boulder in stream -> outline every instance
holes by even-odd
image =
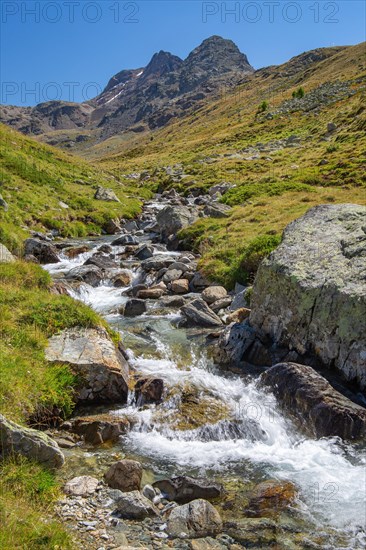
[[[79,327],[67,329],[49,339],[45,354],[47,359],[50,363],[67,364],[79,379],[79,385],[77,399],[79,403],[125,403],[127,399],[129,375],[129,367],[121,352],[116,347],[104,328],[87,329]]]
[[[142,299],[137,298],[133,298],[129,300],[128,300],[124,306],[122,306],[121,311],[125,317],[133,317],[141,315],[146,312],[147,308],[145,301]]]
[[[222,322],[218,316],[212,311],[204,301],[200,299],[196,299],[181,308],[181,311],[187,321],[188,325],[208,327],[217,326],[222,326]]]
[[[327,380],[309,366],[292,363],[283,363],[274,366],[261,375],[261,383],[269,386],[276,396],[281,406],[301,421],[302,426],[310,435],[318,437],[338,436],[344,439],[359,439],[366,436],[366,409],[354,403],[333,388]]]
[[[60,260],[58,256],[56,248],[49,242],[34,238],[27,238],[24,243],[24,254],[34,256],[41,264],[45,264],[58,263]]]
[[[69,271],[64,277],[69,281],[77,281],[84,282],[90,285],[90,286],[97,287],[103,278],[103,273],[101,269],[95,265],[83,265],[74,268]]]

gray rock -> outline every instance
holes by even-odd
[[[159,211],[156,218],[160,233],[161,233],[163,238],[165,239],[172,235],[176,235],[179,231],[192,223],[197,219],[198,215],[196,211],[185,206],[172,206],[170,205]]]
[[[191,286],[192,291],[201,291],[210,286],[211,282],[200,272],[196,272],[193,278],[190,283],[190,288]]]
[[[56,442],[43,432],[25,427],[19,425],[7,419],[0,413],[0,451],[3,456],[10,456],[15,453],[36,461],[41,463],[50,468],[60,468],[65,462],[64,456]]]
[[[231,296],[227,296],[222,298],[221,298],[210,304],[210,309],[211,307],[212,311],[217,312],[221,310],[221,309],[225,309],[229,307],[231,305],[232,301],[232,297]]]
[[[138,249],[135,253],[135,255],[138,259],[142,261],[154,256],[154,248],[150,246],[146,245],[144,245]]]
[[[346,203],[345,205],[323,205],[310,209],[307,214],[290,224],[285,230],[282,244],[261,264],[256,277],[251,300],[250,324],[259,333],[263,334],[276,344],[294,350],[300,355],[320,360],[326,367],[338,369],[347,379],[356,381],[361,388],[366,388],[366,287],[365,283],[366,247],[366,207]]]
[[[158,488],[167,500],[175,501],[180,504],[185,504],[194,500],[199,499],[211,500],[216,499],[222,496],[224,490],[222,484],[213,483],[205,479],[198,479],[186,476],[180,476],[169,479],[165,479],[157,481],[153,485],[154,488]]]
[[[116,269],[119,267],[119,264],[114,261],[113,256],[111,257],[106,256],[100,253],[97,253],[92,256],[86,260],[86,262],[82,265],[94,265],[101,269],[101,270]]]
[[[299,419],[303,428],[313,436],[319,437],[338,436],[344,439],[360,439],[366,435],[366,409],[352,402],[333,388],[326,379],[309,366],[292,363],[282,363],[272,367],[260,376],[262,383],[270,387],[283,407]]]
[[[121,460],[111,465],[111,466],[105,474],[105,480],[109,487],[123,491],[121,492],[139,491],[143,472],[141,464],[135,460]]]
[[[79,266],[72,269],[64,276],[68,280],[72,280],[81,281],[86,283],[94,287],[98,286],[101,281],[102,281],[103,277],[103,273],[100,268],[94,265],[82,265],[84,266]]]
[[[172,281],[171,286],[170,285],[171,291],[175,294],[187,294],[189,291],[189,280],[187,279],[179,279]]]
[[[3,211],[7,212],[9,207],[8,204],[2,196],[0,193],[0,206],[5,210]]]
[[[126,361],[103,328],[94,329],[76,328],[65,330],[49,339],[45,354],[47,360],[52,363],[67,364],[78,377],[79,385],[77,398],[79,402],[90,403],[123,403],[127,401],[129,374],[129,368]]]
[[[121,435],[125,434],[130,428],[129,420],[122,416],[104,414],[86,417],[80,417],[73,420],[71,426],[71,431],[83,437],[86,444],[99,445],[108,442],[117,442]]]
[[[197,325],[207,327],[218,326],[222,326],[222,322],[218,316],[212,311],[204,301],[200,299],[197,299],[182,307],[181,311],[187,320],[188,324],[193,326]]]
[[[156,495],[155,489],[150,485],[145,485],[142,491],[143,496],[150,500],[152,502]]]
[[[65,484],[63,488],[64,493],[69,495],[86,497],[94,493],[99,483],[98,479],[90,476],[80,476],[72,479]]]
[[[160,304],[164,307],[170,307],[175,308],[175,307],[179,308],[183,306],[185,303],[185,299],[181,296],[166,296],[162,298]]]
[[[30,238],[25,240],[24,247],[24,255],[31,255],[37,258],[37,259],[41,264],[56,263],[60,261],[55,247],[51,244],[45,241],[33,238]]]
[[[135,236],[131,235],[123,235],[112,241],[111,245],[114,246],[137,245],[139,244],[139,239]]]
[[[181,270],[173,269],[169,267],[168,271],[163,275],[163,282],[167,283],[180,279],[182,275],[182,271]]]
[[[172,264],[174,263],[174,259],[166,255],[157,255],[143,261],[141,264],[141,266],[143,270],[148,272],[153,270],[155,271],[159,271],[160,269],[167,268]]]
[[[337,125],[335,123],[331,122],[327,124],[327,129],[328,133],[332,133],[333,132],[337,129]]]
[[[167,522],[167,530],[170,536],[180,538],[180,537],[197,538],[215,535],[221,532],[223,527],[221,518],[217,510],[207,501],[202,499],[198,499],[186,504],[173,508]]]
[[[216,204],[208,204],[204,207],[203,212],[205,216],[215,218],[223,218],[228,217],[231,211],[231,207],[227,205],[218,203],[214,203]]]
[[[202,292],[202,298],[206,303],[210,304],[216,302],[216,301],[226,297],[227,296],[227,292],[225,288],[221,286],[211,286],[207,288]]]
[[[140,315],[141,315],[146,312],[147,308],[145,301],[143,299],[133,298],[129,300],[128,300],[124,306],[123,309],[123,315],[127,317],[134,317]]]
[[[246,323],[234,323],[226,328],[220,335],[217,349],[215,350],[216,360],[221,364],[235,364],[241,361],[245,353],[252,345],[255,340],[255,330]]]
[[[16,258],[11,253],[4,245],[0,243],[0,263],[11,263],[16,261]]]
[[[125,519],[129,519],[142,520],[148,517],[153,517],[158,515],[158,510],[149,499],[142,495],[139,491],[136,490],[134,491],[124,493],[122,497],[117,501],[117,511],[120,516]]]
[[[113,190],[105,188],[101,187],[103,186],[98,186],[97,190],[94,196],[95,200],[100,200],[114,202],[120,202],[120,201],[116,195]]]

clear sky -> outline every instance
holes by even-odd
[[[183,58],[206,38],[214,34],[232,39],[248,57],[250,63],[256,68],[284,62],[293,56],[318,47],[356,44],[365,40],[365,4],[364,0],[316,1],[259,0],[255,1],[146,0],[142,1],[114,0],[48,0],[33,1],[1,0],[1,104],[31,105],[52,99],[62,99],[68,101],[83,101],[95,96],[102,90],[111,76],[123,69],[146,66],[155,51],[166,50]]]

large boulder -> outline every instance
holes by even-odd
[[[366,436],[366,409],[354,403],[334,389],[329,382],[309,366],[292,363],[282,363],[272,367],[262,374],[261,379],[262,383],[270,387],[278,399],[281,406],[300,420],[303,428],[313,436],[321,437],[332,436],[338,436],[344,439],[358,439]]]
[[[91,329],[77,328],[67,329],[51,338],[46,349],[46,358],[50,363],[68,364],[76,375],[79,381],[77,400],[82,403],[125,403],[127,399],[129,375],[129,370],[127,362],[111,340],[105,329],[101,328]]]
[[[95,265],[82,265],[71,269],[65,276],[66,279],[70,281],[78,281],[86,283],[94,287],[97,287],[103,279],[103,273],[101,269]]]
[[[218,326],[222,326],[222,322],[220,318],[213,312],[203,300],[199,299],[196,299],[181,308],[182,313],[186,319],[188,326],[200,326],[207,327]]]
[[[170,536],[177,537],[199,538],[219,534],[222,530],[223,524],[219,513],[210,502],[202,499],[198,499],[173,509],[167,521],[167,531]]]
[[[122,314],[127,317],[133,317],[141,315],[146,312],[147,308],[145,301],[142,299],[137,298],[133,298],[129,300],[128,300],[124,306],[122,306],[121,311]]]
[[[228,217],[228,216],[231,211],[231,207],[227,205],[218,203],[214,204],[208,204],[204,207],[203,212],[205,216],[215,218],[223,218]]]
[[[1,455],[6,456],[15,454],[19,454],[28,458],[39,462],[52,469],[61,467],[64,463],[64,456],[56,442],[44,433],[37,430],[21,426],[7,419],[0,413],[0,451]]]
[[[196,220],[198,216],[196,211],[184,206],[175,206],[169,205],[159,211],[156,217],[159,230],[165,240],[170,236],[175,235],[182,229],[188,226]]]
[[[121,460],[111,465],[111,466],[105,474],[105,480],[109,487],[119,490],[123,492],[138,491],[140,488],[143,470],[141,464],[135,460]]]
[[[310,209],[304,216],[290,224],[285,230],[282,244],[261,264],[256,277],[251,300],[250,324],[259,333],[268,337],[274,344],[294,350],[301,356],[313,357],[327,367],[339,369],[347,380],[354,381],[362,388],[366,388],[366,293],[365,276],[366,254],[366,207],[349,204],[337,205],[323,205]]]
[[[223,486],[217,483],[214,483],[204,479],[197,479],[186,476],[179,476],[173,478],[160,480],[154,483],[153,487],[159,489],[167,499],[174,501],[180,504],[185,504],[192,501],[192,500],[201,499],[211,500],[219,498],[223,493]]]
[[[35,257],[41,264],[45,264],[56,263],[60,261],[56,249],[53,245],[46,241],[41,240],[34,238],[27,238],[24,243],[24,252],[25,256],[31,255]]]
[[[0,263],[11,263],[16,261],[16,259],[11,253],[4,245],[0,243]]]

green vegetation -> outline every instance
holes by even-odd
[[[93,310],[69,297],[52,294],[49,289],[52,283],[50,277],[40,266],[22,262],[7,264],[0,264],[0,301],[2,305],[2,313],[0,323],[0,412],[17,422],[25,422],[31,417],[46,416],[56,409],[65,417],[71,413],[73,406],[73,397],[76,380],[70,371],[66,366],[49,366],[44,359],[44,352],[48,337],[65,328],[76,326],[95,327],[105,324]]]
[[[292,98],[302,99],[305,95],[305,92],[303,88],[301,86],[300,88],[292,93]]]
[[[57,230],[62,237],[81,237],[90,234],[99,234],[109,220],[122,217],[131,218],[139,212],[142,198],[151,196],[148,189],[132,187],[109,174],[82,160],[40,143],[0,124],[0,193],[10,207],[6,213],[2,208],[0,214],[0,241],[13,251],[21,249],[22,240],[28,236],[28,229],[39,230]],[[121,203],[95,200],[94,195],[98,185],[113,189]]]
[[[39,465],[20,457],[14,457],[0,462],[0,549],[5,550],[13,550],[17,549],[26,550],[71,550],[75,548],[75,542],[71,538],[62,524],[53,519],[51,515],[53,503],[60,494],[54,475]]]
[[[268,108],[268,103],[267,101],[263,101],[259,106],[258,109],[257,114],[260,113],[261,113],[265,112]]]

